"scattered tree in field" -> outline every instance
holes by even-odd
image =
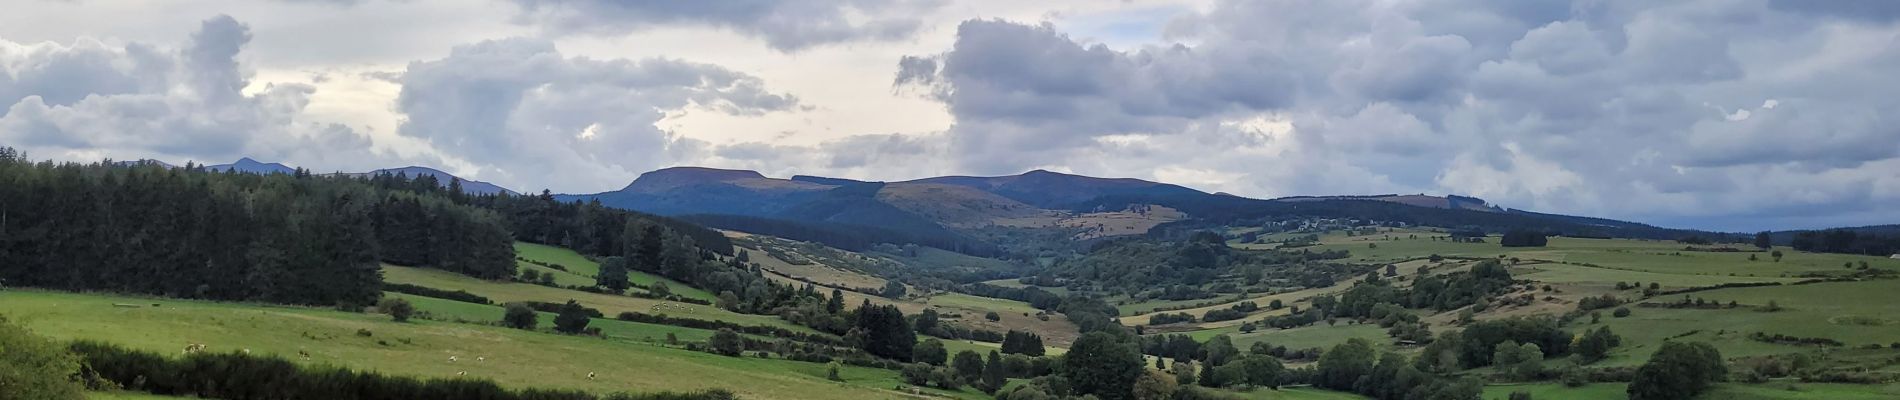
[[[596,285],[617,294],[625,292],[630,287],[628,261],[622,257],[607,257],[600,265],[599,271],[596,275]]]
[[[985,319],[993,322],[1000,321],[1000,316],[997,312],[992,311],[985,313]]]
[[[827,379],[840,382],[844,381],[840,374],[842,367],[840,362],[833,361],[828,364],[827,373]]]
[[[1770,233],[1766,231],[1762,231],[1755,235],[1753,243],[1755,247],[1766,250],[1772,248],[1772,242]]]
[[[502,321],[503,326],[518,329],[534,329],[538,323],[538,315],[531,307],[523,303],[508,303],[505,307],[505,312]]]
[[[399,322],[407,322],[414,313],[415,309],[411,303],[404,299],[390,297],[392,298],[385,298],[378,303],[377,309],[391,316],[392,320]]]
[[[1180,388],[1174,376],[1157,371],[1146,371],[1134,382],[1132,398],[1136,400],[1170,400],[1176,398],[1176,393]]]
[[[900,310],[894,305],[873,306],[867,298],[857,310],[856,330],[864,335],[861,343],[865,351],[876,356],[902,361],[911,361],[915,342],[915,332]]]
[[[893,299],[901,299],[905,296],[907,289],[903,284],[895,280],[887,281],[887,282],[880,292],[880,296]]]
[[[985,366],[983,357],[974,351],[965,350],[957,353],[953,358],[949,365],[963,382],[981,382]]]
[[[939,366],[945,365],[948,359],[948,354],[941,340],[932,338],[924,340],[917,343],[912,352],[912,357],[915,362],[924,363]]]
[[[1039,335],[1027,332],[1012,330],[1005,334],[1005,338],[1001,344],[1001,349],[1004,354],[1021,354],[1035,357],[1044,355],[1046,350]]]
[[[1068,381],[1076,395],[1093,395],[1104,400],[1126,400],[1132,397],[1133,384],[1144,371],[1141,355],[1133,346],[1121,342],[1117,336],[1104,332],[1090,332],[1077,339],[1071,346],[1070,350],[1062,359],[1061,373]]]
[[[1715,383],[1725,381],[1728,371],[1725,362],[1718,350],[1706,343],[1667,341],[1647,362],[1636,371],[1634,380],[1626,390],[1632,400],[1686,399],[1696,397]]]
[[[1774,262],[1780,262],[1783,257],[1783,253],[1779,250],[1775,250],[1771,252],[1771,257]]]
[[[1323,354],[1319,361],[1313,380],[1314,385],[1326,388],[1351,392],[1359,378],[1366,375],[1372,370],[1375,354],[1369,343],[1359,338],[1351,338],[1345,343],[1337,345]]]
[[[1583,335],[1578,341],[1576,352],[1584,363],[1592,363],[1607,358],[1609,351],[1621,344],[1621,338],[1610,331],[1608,327],[1599,327]]]
[[[743,339],[739,334],[728,328],[720,328],[709,341],[708,345],[714,353],[729,356],[739,356],[743,351],[744,344]]]
[[[1631,315],[1631,310],[1626,307],[1619,307],[1613,311],[1613,317],[1618,318],[1622,318],[1627,317]]]
[[[670,287],[663,281],[655,281],[648,287],[648,291],[653,295],[662,298],[670,297],[672,294]]]
[[[86,398],[83,386],[74,378],[80,371],[80,363],[77,357],[67,351],[66,347],[50,339],[38,336],[0,316],[0,399],[19,399],[78,400]]]
[[[591,320],[590,316],[585,307],[583,307],[574,300],[568,300],[561,308],[555,319],[555,329],[560,332],[570,334],[578,334],[585,331]]]
[[[826,304],[825,310],[831,314],[839,314],[843,312],[844,308],[844,301],[842,291],[838,289],[834,288],[831,295]]]
[[[987,393],[993,393],[1007,384],[1008,373],[1008,369],[999,351],[991,350],[988,355],[987,360],[984,365],[980,388]]]

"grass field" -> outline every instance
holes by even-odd
[[[696,342],[709,340],[715,331],[664,325],[623,321],[609,318],[593,318],[588,326],[602,329],[601,334],[609,338],[657,343],[664,343],[669,333],[681,341]],[[418,311],[428,313],[431,319],[447,321],[465,321],[473,323],[494,323],[500,321],[505,311],[503,307],[470,303],[389,292],[384,292],[385,297],[402,298],[411,302]],[[553,329],[556,313],[538,312],[538,329]]]
[[[1684,251],[1685,244],[1669,241],[1551,237],[1547,247],[1531,248],[1506,248],[1499,245],[1497,236],[1489,237],[1486,243],[1456,243],[1440,240],[1414,239],[1394,233],[1394,240],[1383,240],[1380,235],[1347,237],[1342,234],[1322,235],[1321,245],[1309,247],[1315,251],[1340,249],[1351,251],[1353,260],[1367,262],[1388,262],[1432,255],[1474,257],[1517,257],[1522,259],[1591,264],[1618,269],[1684,275],[1758,277],[1774,277],[1811,272],[1844,273],[1843,263],[1864,261],[1877,268],[1900,269],[1900,260],[1871,256],[1800,252],[1784,247],[1776,248],[1784,252],[1784,259],[1775,263],[1767,252],[1718,252]],[[1732,245],[1746,251],[1754,248],[1741,245]],[[1759,261],[1747,261],[1750,254],[1756,255]]]
[[[1760,384],[1747,384],[1731,383],[1719,384],[1698,398],[1702,399],[1741,400],[1867,400],[1900,398],[1900,384],[1876,385],[1862,385],[1818,383],[1771,382]],[[1495,385],[1485,387],[1483,398],[1487,400],[1505,400],[1511,392],[1522,391],[1532,394],[1532,398],[1538,400],[1604,400],[1627,399],[1627,383],[1596,383],[1574,388],[1570,388],[1554,383],[1517,385]]]
[[[995,311],[999,313],[1012,313],[1019,314],[1026,313],[1033,314],[1041,312],[1024,302],[1001,299],[973,296],[959,293],[944,292],[931,295],[921,299],[927,305],[975,310],[982,310]],[[974,317],[982,317],[981,314]]]
[[[901,385],[896,371],[854,367],[843,368],[844,383],[825,380],[826,365],[773,359],[735,358],[627,341],[516,330],[491,326],[434,321],[391,322],[386,316],[307,308],[33,291],[0,290],[0,311],[40,334],[63,340],[93,339],[172,356],[186,343],[204,343],[214,352],[248,349],[255,353],[283,355],[296,361],[299,349],[312,353],[312,362],[408,376],[447,378],[465,371],[469,376],[493,379],[506,386],[568,388],[602,392],[728,388],[749,399],[902,398],[901,394],[887,389]],[[957,398],[976,399],[988,397],[968,389],[958,392],[930,391]],[[118,307],[114,304],[161,304],[134,308]],[[599,380],[586,380],[587,372],[599,372]],[[449,356],[459,356],[460,362],[448,362]],[[371,336],[358,336],[358,330],[369,331]]]
[[[404,283],[446,290],[462,290],[489,298],[499,303],[519,301],[537,301],[559,303],[572,299],[586,306],[598,309],[609,317],[625,311],[653,314],[662,313],[677,317],[724,321],[745,325],[760,325],[777,326],[800,331],[811,331],[810,329],[783,321],[775,316],[740,314],[710,306],[606,294],[593,293],[514,282],[488,281],[440,270],[384,265],[383,270],[385,280],[394,283]],[[662,308],[655,308],[661,304],[669,305]]]
[[[515,247],[518,257],[541,262],[561,265],[567,269],[564,277],[561,271],[554,271],[550,268],[533,266],[544,273],[557,272],[557,283],[568,285],[570,281],[577,285],[592,286],[599,271],[599,264],[571,250],[559,247],[522,242],[515,242]],[[716,295],[678,281],[639,271],[629,271],[629,281],[640,286],[650,286],[656,282],[665,282],[672,293],[685,297],[709,301],[717,301]],[[518,265],[533,265],[524,263]]]

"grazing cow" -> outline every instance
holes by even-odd
[[[460,376],[466,376],[466,372],[464,371],[458,371],[457,375]]]
[[[458,360],[457,356],[450,356],[448,359],[449,362],[454,363],[454,362],[459,361]]]
[[[311,356],[306,350],[299,350],[298,352],[302,359],[308,361],[306,360],[310,360]]]
[[[246,348],[241,349],[241,351],[242,353],[247,355],[251,353],[250,349]]]
[[[587,379],[591,380],[595,380],[596,379],[596,375],[595,373],[590,371],[587,375]]]
[[[184,348],[183,353],[188,354],[197,352],[204,351],[206,347],[204,344],[189,344]]]
[[[485,361],[485,357],[478,356],[477,359],[478,363],[479,362]]]

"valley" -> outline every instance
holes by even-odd
[[[1029,399],[1076,395],[1090,373],[1121,374],[1097,383],[1199,398],[1300,399],[1383,398],[1398,389],[1431,399],[1508,398],[1524,392],[1539,399],[1629,398],[1677,348],[1707,349],[1723,370],[1702,398],[1887,398],[1900,395],[1900,259],[1824,249],[1884,244],[1879,234],[1825,243],[1842,232],[1752,235],[1670,229],[1625,222],[1580,225],[1584,219],[1507,210],[1469,197],[1311,197],[1258,201],[1139,180],[1093,178],[1042,171],[1003,177],[948,177],[889,183],[810,177],[775,179],[748,171],[683,168],[650,172],[617,193],[520,196],[392,174],[313,176],[271,170],[209,173],[188,168],[133,165],[62,167],[169,184],[217,186],[127,215],[175,215],[166,207],[245,227],[256,236],[182,235],[165,248],[108,239],[8,248],[16,264],[1,272],[0,315],[52,344],[108,343],[165,360],[277,360],[299,369],[341,368],[441,384],[493,385],[506,398],[890,398]],[[184,383],[121,381],[91,388],[91,398],[219,397],[220,391]],[[51,194],[1,193],[7,200],[55,203],[75,195],[50,186],[60,171],[11,161],[0,171]],[[61,224],[101,224],[80,214],[120,205],[90,204],[18,222],[51,233]],[[206,228],[138,217],[108,237],[148,237]],[[294,209],[282,222],[249,212],[219,191],[282,202],[248,206]],[[1410,374],[1403,388],[1345,382],[1381,374]],[[153,257],[93,258],[84,254],[149,254]],[[93,181],[101,191],[140,189]],[[113,362],[88,352],[81,364]]]

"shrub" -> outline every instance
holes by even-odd
[[[743,351],[744,343],[744,339],[735,332],[729,329],[722,328],[714,334],[708,343],[714,353],[729,356],[739,356]]]
[[[51,340],[32,333],[0,316],[0,398],[15,399],[77,400],[85,398],[82,386],[71,379],[81,368],[76,357]]]
[[[522,303],[508,303],[503,318],[501,322],[503,326],[518,329],[522,329],[533,330],[538,324],[538,314],[531,308],[527,305]]]
[[[1631,312],[1630,308],[1624,307],[1619,307],[1613,311],[1612,316],[1618,318],[1622,318],[1630,316]]]
[[[493,304],[490,299],[461,290],[450,291],[408,284],[396,283],[385,283],[384,290],[392,292],[409,294],[427,297],[480,304]]]
[[[555,329],[560,332],[571,334],[575,334],[582,333],[587,327],[591,320],[586,309],[573,300],[569,300],[566,304],[561,307],[560,311],[555,320]],[[597,314],[598,310],[593,312]]]
[[[407,322],[414,313],[415,309],[413,305],[405,299],[397,298],[384,298],[377,305],[378,310],[391,316],[394,321],[399,322]]]

